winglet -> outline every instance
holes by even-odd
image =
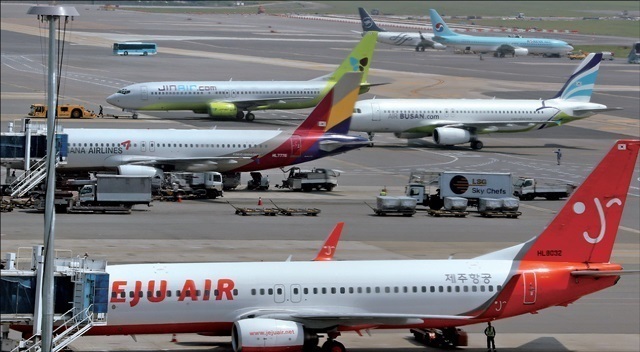
[[[360,7],[358,9],[361,20],[362,30],[365,32],[375,31],[376,32],[384,32],[385,30],[377,26],[375,22],[364,8]]]
[[[541,234],[525,244],[516,258],[520,260],[560,262],[601,263],[609,262],[629,189],[640,147],[640,140],[619,140],[585,180],[574,192],[556,216]]]
[[[602,53],[592,53],[588,55],[576,69],[572,75],[567,81],[563,87],[552,99],[558,99],[583,102],[589,102],[591,98],[592,93],[597,77],[602,57]]]
[[[344,222],[339,222],[334,228],[332,232],[328,236],[325,241],[322,247],[313,261],[332,261],[344,226]]]
[[[450,30],[449,28],[437,11],[433,9],[429,10],[431,22],[433,30],[435,36],[445,37],[446,36],[457,36],[458,34]]]

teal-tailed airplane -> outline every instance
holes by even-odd
[[[449,47],[481,53],[495,53],[496,56],[503,57],[507,55],[516,56],[524,56],[528,54],[557,55],[562,56],[573,50],[572,46],[563,41],[554,39],[540,38],[502,37],[478,36],[467,35],[456,33],[450,30],[447,25],[435,9],[429,9],[433,30],[435,35],[433,39],[438,42]]]
[[[360,94],[366,93],[373,84],[366,82],[376,43],[377,33],[373,32],[364,36],[360,42],[333,73],[305,81],[171,81],[138,83],[122,88],[107,98],[107,102],[124,110],[134,112],[134,119],[137,111],[157,111],[190,110],[196,113],[207,114],[212,117],[234,117],[251,121],[255,119],[254,110],[287,109],[300,109],[314,107],[346,72],[358,71],[363,72],[360,87]]]
[[[596,113],[621,109],[590,102],[592,93],[598,73],[602,53],[591,53],[580,65],[558,93],[550,99],[530,100],[470,99],[377,99],[357,101],[351,123],[351,131],[368,132],[371,140],[376,132],[393,133],[399,138],[412,139],[433,136],[435,143],[439,145],[452,145],[470,143],[471,149],[481,149],[484,145],[478,138],[479,134],[499,132],[520,132],[557,126],[576,120],[592,116]]]
[[[367,32],[378,32],[378,42],[396,46],[405,46],[414,47],[416,51],[423,51],[427,48],[440,49],[445,49],[445,46],[433,40],[433,34],[424,34],[420,32],[391,32],[379,27],[363,7],[358,7],[363,31],[362,33],[363,37]]]

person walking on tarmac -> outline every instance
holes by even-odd
[[[493,352],[497,352],[494,339],[496,334],[495,328],[491,325],[491,322],[488,322],[488,326],[485,328],[484,333],[486,335],[487,339],[487,348],[488,352],[491,352],[493,348]]]
[[[560,148],[553,152],[556,153],[557,163],[557,165],[560,165],[561,163],[562,153]]]
[[[99,105],[99,111],[98,115],[101,119],[103,116],[103,106],[101,105]]]

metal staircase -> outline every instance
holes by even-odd
[[[57,352],[62,350],[82,335],[92,327],[93,321],[92,306],[89,306],[71,317],[70,319],[66,319],[62,325],[61,325],[53,331],[53,336],[51,352]],[[43,352],[40,335],[34,335],[29,339],[22,342],[20,346],[15,348],[10,352]],[[62,316],[69,316],[76,310],[73,308]]]
[[[48,158],[44,157],[33,164],[31,168],[23,174],[14,180],[10,185],[11,193],[11,197],[20,197],[24,196],[27,192],[31,190],[43,181],[46,176],[47,171],[46,166],[47,159]],[[56,167],[58,162],[56,157]]]

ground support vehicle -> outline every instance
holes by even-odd
[[[434,329],[424,329],[414,328],[409,330],[417,341],[428,346],[443,348],[450,348],[460,346],[468,346],[468,336],[466,332],[459,328],[450,327],[452,328]]]
[[[165,173],[165,184],[171,185],[172,195],[179,195],[183,197],[190,196],[198,198],[204,198],[215,199],[218,197],[223,197],[223,183],[222,174],[218,172],[172,172],[168,173]],[[167,189],[159,193],[169,193]]]
[[[298,167],[293,167],[288,171],[289,173],[287,179],[282,181],[282,185],[277,188],[287,188],[296,191],[302,191],[309,192],[313,190],[319,190],[324,189],[327,191],[331,191],[338,185],[337,178],[340,174],[340,172],[336,170],[321,168],[315,168],[311,170],[302,170]]]
[[[149,206],[152,200],[151,187],[151,177],[147,176],[117,175],[107,174],[103,175],[97,174],[93,180],[71,180],[70,184],[82,185],[79,191],[64,191],[56,190],[54,200],[56,211],[61,212],[73,213],[84,212],[115,212],[130,213],[133,205],[140,204],[145,204]],[[45,206],[45,198],[44,194],[36,199],[36,209],[44,210]]]
[[[270,200],[279,212],[280,215],[284,215],[289,216],[296,215],[317,216],[321,211],[320,209],[316,208],[283,208],[279,206],[274,202]]]
[[[11,199],[8,197],[3,196],[0,205],[0,212],[9,212],[13,211],[13,205]]]
[[[57,111],[56,118],[94,118],[98,116],[95,113],[86,109],[82,105],[70,104],[58,104],[57,107]],[[47,118],[48,108],[45,104],[32,104],[30,107],[30,111],[27,116]]]
[[[470,213],[467,211],[451,210],[441,209],[427,209],[427,213],[431,216],[438,217],[465,217]]]
[[[253,215],[276,216],[279,212],[279,210],[275,208],[256,208],[238,207],[227,201],[228,204],[232,206],[235,210],[235,214],[244,216]]]
[[[567,197],[572,193],[576,186],[572,184],[556,180],[545,180],[528,177],[519,177],[514,184],[514,196],[518,197],[521,200],[532,200],[537,197],[542,197],[551,200],[556,200]]]
[[[516,218],[522,214],[522,213],[518,211],[519,205],[518,199],[514,198],[504,198],[500,199],[488,198],[481,198],[478,207],[478,211],[482,217],[499,217]]]
[[[261,173],[259,172],[252,172],[250,173],[251,177],[251,181],[250,179],[247,184],[247,189],[252,190],[266,190],[270,187],[268,176],[263,177]]]
[[[409,217],[414,215],[416,212],[416,205],[417,203],[415,199],[411,197],[401,196],[403,197],[381,196],[376,196],[376,206],[375,208],[365,202],[365,204],[373,210],[375,214],[379,216],[394,215],[401,215]]]
[[[223,187],[223,191],[232,190],[238,187],[241,183],[241,173],[239,172],[229,172],[227,173],[222,173]]]

